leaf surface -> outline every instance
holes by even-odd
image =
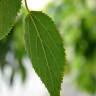
[[[48,90],[50,94],[50,96],[60,96],[61,83],[62,83],[64,72],[65,59],[65,55],[63,45],[63,41],[60,36],[58,31],[57,30],[55,25],[51,19],[45,14],[39,11],[33,11],[26,17],[25,26],[25,40],[26,48],[28,52],[30,58],[32,62],[34,68],[36,72],[41,79],[43,83],[44,83]]]
[[[10,31],[13,25],[18,11],[19,11],[21,4],[21,0],[0,0],[0,39],[4,38]]]

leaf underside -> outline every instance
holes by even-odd
[[[60,36],[58,31],[57,30],[55,25],[51,19],[45,14],[39,11],[33,11],[26,17],[25,24],[25,40],[26,48],[28,52],[30,58],[32,62],[34,68],[36,72],[41,79],[43,83],[44,83],[48,90],[51,96],[60,96],[61,84],[63,79],[64,71],[65,59],[65,55],[63,45],[63,41]]]
[[[0,39],[4,38],[10,31],[13,25],[16,18],[16,17],[21,5],[21,0],[0,0]]]

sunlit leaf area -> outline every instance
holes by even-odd
[[[10,0],[5,0],[11,2],[8,7],[2,0],[0,0],[0,11],[4,8],[6,12],[0,12],[0,30],[5,33],[0,33],[0,90],[0,96],[59,96],[59,90],[60,92],[60,96],[96,96],[96,0],[27,0],[27,5],[28,9],[26,9],[26,5],[24,0],[22,0],[21,9],[19,10],[20,5],[16,7],[19,0],[13,2]],[[1,14],[8,15],[10,20],[6,21],[8,18],[2,18]],[[17,10],[18,12],[16,18],[13,23],[12,21],[15,17]],[[7,6],[10,10],[10,15],[7,11]],[[27,16],[29,9],[31,12],[31,16],[30,14]],[[2,27],[5,22],[7,26]],[[11,8],[12,3],[13,5],[13,11]],[[5,36],[2,40],[1,38],[4,35]],[[33,55],[37,53],[40,55]],[[34,33],[30,33],[31,30]],[[48,77],[47,74],[51,74]],[[14,18],[11,17],[13,14]],[[28,34],[26,33],[28,29]],[[28,52],[26,51],[28,47]],[[62,83],[60,87],[61,80]],[[10,32],[7,31],[10,29]],[[4,6],[1,4],[5,4]],[[11,26],[8,25],[11,24]],[[33,17],[33,22],[32,20]],[[64,46],[64,51],[63,49]]]

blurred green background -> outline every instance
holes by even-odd
[[[66,53],[67,63],[65,71],[65,75],[72,74],[73,82],[76,87],[78,87],[79,90],[84,91],[95,96],[96,96],[96,0],[52,0],[52,2],[47,5],[47,6],[43,11],[49,15],[54,20],[59,31],[64,41],[64,46],[66,50]],[[11,69],[11,74],[9,78],[9,83],[10,85],[14,84],[14,77],[17,72],[20,75],[23,82],[27,80],[26,79],[27,74],[26,69],[23,63],[24,56],[25,57],[27,57],[26,52],[24,46],[24,21],[26,14],[26,10],[23,6],[22,8],[16,19],[16,22],[12,29],[10,33],[7,37],[0,41],[0,70],[2,70],[2,74],[4,74],[4,70],[6,70],[6,66],[9,66]]]
[[[73,75],[74,74],[75,74],[74,79],[74,81],[79,88],[84,91],[84,90],[90,93],[95,94],[96,92],[96,0],[58,0],[57,2],[54,0],[54,3],[50,4],[47,11],[52,16],[56,23],[58,28],[59,28],[62,38],[63,37],[66,50],[66,56],[68,61],[69,71],[71,71]]]

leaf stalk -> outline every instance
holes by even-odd
[[[30,11],[28,7],[27,0],[25,0],[25,6],[28,12],[29,14],[30,12]]]

